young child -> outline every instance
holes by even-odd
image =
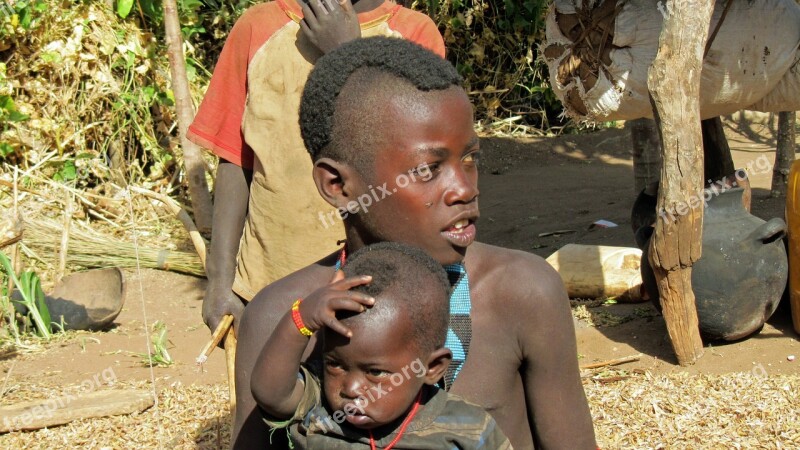
[[[454,362],[463,359],[448,390],[489,411],[516,450],[549,449],[592,450],[596,448],[591,415],[580,379],[575,334],[568,298],[561,278],[543,259],[531,253],[492,246],[476,241],[476,222],[479,217],[478,163],[481,145],[474,128],[472,106],[454,66],[410,41],[379,37],[354,40],[319,59],[306,84],[300,110],[300,122],[304,140],[315,164],[313,174],[320,195],[336,208],[348,213],[344,220],[348,252],[382,241],[400,242],[420,248],[444,266],[455,282],[450,302],[451,321],[446,348],[452,349]],[[268,337],[296,298],[305,298],[330,283],[338,257],[338,251],[265,287],[247,306],[238,333],[236,384],[250,387],[252,369]],[[238,389],[236,401],[236,420],[231,434],[235,449],[263,448],[269,431],[249,389]],[[266,445],[270,448],[285,449],[285,444]],[[429,176],[418,176],[424,166]]]
[[[248,301],[267,284],[315,261],[337,248],[337,240],[345,238],[341,220],[327,220],[331,207],[320,198],[310,176],[312,165],[302,141],[297,121],[300,98],[306,79],[317,58],[346,41],[360,37],[389,36],[409,39],[444,56],[444,43],[435,24],[426,15],[400,6],[388,0],[296,0],[278,0],[255,5],[246,11],[232,29],[217,63],[208,89],[188,133],[190,140],[214,152],[220,159],[214,189],[214,211],[212,235],[207,271],[209,281],[203,305],[203,319],[213,331],[225,313],[240,316],[244,301]]]
[[[261,352],[252,375],[251,387],[254,397],[269,419],[268,424],[274,428],[288,428],[295,449],[352,449],[356,448],[435,449],[511,449],[510,444],[491,417],[483,409],[446,393],[435,386],[444,374],[453,354],[444,345],[448,321],[449,284],[445,271],[436,261],[419,249],[398,243],[379,243],[364,248],[353,254],[335,280],[294,305],[283,317]],[[321,369],[313,370],[300,363],[309,338],[315,333],[322,342]]]

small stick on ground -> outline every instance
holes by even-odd
[[[613,359],[584,365],[580,366],[580,370],[585,370],[618,365],[630,362],[638,361],[643,355],[640,352],[640,354],[628,356],[621,358]]]

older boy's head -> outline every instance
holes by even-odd
[[[402,242],[423,249],[441,264],[450,264],[463,260],[467,248],[475,240],[479,190],[477,185],[480,142],[474,128],[472,105],[453,66],[436,55],[410,42],[391,38],[367,38],[348,43],[319,59],[306,84],[300,110],[300,124],[305,143],[314,160],[314,180],[320,194],[344,219],[347,238],[354,248],[382,241]]]
[[[343,319],[344,325],[362,328],[386,329],[394,322],[407,321],[410,326],[410,336],[396,336],[400,339],[404,339],[425,354],[444,346],[448,323],[450,285],[445,271],[434,259],[420,249],[403,244],[392,242],[383,242],[364,247],[350,256],[343,270],[348,278],[366,274],[372,276],[372,282],[355,288],[377,299],[375,305],[363,313],[355,314]]]
[[[350,164],[363,174],[370,171],[375,148],[387,137],[385,132],[390,124],[382,123],[382,114],[387,96],[402,97],[407,101],[409,114],[414,114],[414,101],[425,93],[459,87],[462,79],[450,63],[424,48],[407,40],[383,37],[375,37],[355,40],[320,58],[306,83],[300,107],[300,126],[305,145],[314,161],[327,157]]]

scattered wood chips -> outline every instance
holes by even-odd
[[[738,373],[722,375],[691,375],[684,373],[657,375],[647,373],[627,378],[615,383],[589,383],[584,386],[593,414],[598,441],[602,449],[799,449],[800,443],[800,375],[787,375],[766,376],[762,373]]]
[[[659,375],[633,373],[614,382],[604,383],[589,381],[584,386],[594,418],[598,442],[603,449],[798,449],[800,444],[800,375],[784,375],[766,376],[762,373],[741,373],[711,376],[682,373]],[[158,406],[136,415],[79,421],[63,426],[31,432],[17,432],[0,435],[0,448],[29,449],[77,448],[106,449],[218,449],[227,447],[230,437],[229,416],[227,412],[227,386],[223,384],[208,386],[167,385],[162,381],[159,386]],[[28,384],[18,379],[21,386],[2,397],[3,404],[69,393],[69,389]],[[135,385],[124,385],[149,390],[148,384],[143,382]]]

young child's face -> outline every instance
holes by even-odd
[[[467,248],[476,237],[475,222],[479,217],[478,204],[477,170],[479,143],[473,125],[472,106],[465,92],[461,88],[453,87],[447,90],[424,93],[413,98],[403,97],[399,94],[387,94],[386,108],[378,112],[376,133],[382,133],[380,147],[375,149],[374,170],[369,176],[369,185],[363,187],[364,194],[379,198],[362,217],[372,239],[401,242],[422,248],[443,265],[462,260]],[[385,182],[385,190],[378,192],[374,186],[383,187]]]
[[[346,324],[352,329],[353,337],[349,339],[329,330],[325,330],[323,386],[324,394],[332,410],[344,412],[347,416],[345,420],[357,428],[370,429],[385,425],[405,415],[424,384],[428,366],[427,355],[423,355],[411,342],[411,325],[403,313],[381,327],[356,324]]]

